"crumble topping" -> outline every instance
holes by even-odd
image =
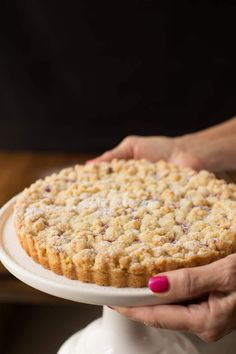
[[[137,274],[156,272],[163,269],[160,264],[168,264],[169,269],[187,264],[191,267],[191,259],[208,257],[210,261],[236,251],[236,185],[228,184],[223,180],[216,179],[215,175],[203,170],[198,173],[189,168],[181,168],[163,161],[152,163],[146,160],[114,160],[109,163],[78,165],[68,168],[34,183],[21,194],[15,206],[15,224],[18,235],[31,237],[42,248],[52,249],[54,252],[66,254],[74,265],[95,270],[120,269]]]

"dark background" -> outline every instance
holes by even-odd
[[[161,134],[174,136],[198,130],[228,119],[236,114],[236,55],[235,51],[236,27],[236,1],[206,0],[202,1],[148,0],[105,1],[101,0],[54,1],[48,0],[0,0],[0,149],[91,152],[98,153],[115,145],[128,134],[154,135]],[[11,303],[0,303],[0,352],[6,354],[54,354],[63,341],[76,331],[101,314],[101,308],[69,302],[60,304],[37,304],[35,300],[20,304],[16,286],[14,294],[17,299]],[[8,154],[1,159],[2,180],[9,184],[13,192],[15,180],[22,180],[22,173],[5,173],[13,157]],[[16,168],[22,165],[26,169],[31,167],[36,154],[16,157]]]
[[[67,2],[63,1],[23,0],[19,1],[5,0],[0,3],[0,148],[54,150],[96,152],[112,147],[128,134],[140,134],[147,135],[156,134],[177,135],[200,129],[227,119],[236,113],[236,65],[235,44],[236,24],[235,20],[236,10],[235,1],[177,1],[173,0],[157,1],[96,1],[88,0]]]

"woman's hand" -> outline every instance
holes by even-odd
[[[120,308],[119,307],[113,308],[120,313],[132,319],[153,327],[176,330],[184,330],[195,334],[203,340],[207,342],[211,342],[216,341],[236,328],[236,254],[235,254],[207,265],[193,268],[181,269],[160,274],[150,279],[149,286],[156,295],[174,303],[182,301],[188,301],[188,304],[179,304],[161,305],[142,307]],[[189,299],[197,298],[198,302]]]
[[[172,138],[159,136],[153,137],[128,136],[115,148],[106,152],[97,158],[87,162],[98,162],[109,161],[114,158],[123,159],[138,159],[145,158],[149,160],[154,162],[163,159],[169,162],[175,163],[183,167],[191,167],[197,170],[203,167],[200,159],[195,156],[191,152],[186,150],[184,142],[181,138]]]
[[[154,327],[177,330],[184,330],[194,333],[206,342],[216,341],[236,328],[236,254],[204,266],[177,270],[165,273],[152,278],[149,283],[149,287],[158,296],[165,297],[168,302],[177,303],[185,300],[185,304],[176,304],[126,308],[114,308],[119,312],[128,317]],[[204,168],[214,171],[232,170],[236,168],[236,147],[235,143],[236,131],[236,117],[227,122],[200,132],[176,138],[171,138],[158,136],[152,137],[131,136],[124,139],[118,146],[95,159],[87,162],[96,162],[109,161],[114,158],[125,159],[135,159],[146,158],[153,162],[162,159],[186,167],[191,167],[197,170]]]
[[[118,146],[111,150],[106,152],[99,157],[90,162],[94,162],[110,161],[114,158],[127,159],[136,159],[145,158],[154,162],[161,159],[177,164],[183,167],[191,167],[197,170],[204,168],[213,171],[228,171],[236,169],[236,146],[235,142],[236,136],[236,117],[226,122],[196,133],[189,134],[174,138],[159,136],[148,137],[134,136],[130,136],[124,139]]]

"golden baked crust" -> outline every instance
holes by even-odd
[[[101,285],[110,285],[116,287],[145,287],[149,277],[157,273],[182,267],[189,267],[206,264],[236,251],[236,186],[217,179],[214,175],[206,171],[196,172],[189,168],[181,168],[163,161],[152,163],[146,160],[114,160],[110,163],[79,165],[65,169],[33,184],[20,195],[15,206],[14,224],[22,246],[32,258],[46,268],[70,278]]]

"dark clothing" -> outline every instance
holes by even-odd
[[[175,1],[129,0],[125,2],[80,0],[71,2],[60,1],[28,0],[14,1],[1,1],[0,25],[0,147],[63,150],[100,151],[111,147],[128,134],[154,135],[158,134],[177,135],[203,128],[229,118],[236,113],[236,54],[235,50],[236,28],[236,1]]]

